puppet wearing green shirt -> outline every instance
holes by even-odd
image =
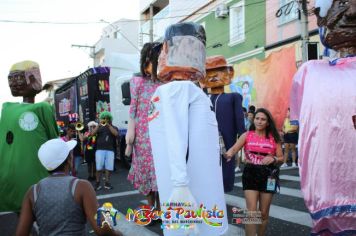
[[[37,93],[41,91],[42,85],[39,67],[37,63],[30,61],[23,61],[13,65],[8,76],[8,81],[12,95],[16,97],[23,97],[23,103],[16,103],[8,102],[3,104],[0,122],[0,212],[7,211],[12,211],[19,212],[23,198],[29,187],[48,175],[48,173],[39,161],[37,154],[39,147],[48,140],[58,137],[58,130],[54,115],[53,109],[47,102],[34,103],[34,99]]]

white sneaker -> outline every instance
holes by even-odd
[[[238,172],[240,172],[241,171],[239,167],[236,167],[235,169],[235,173]]]
[[[297,167],[296,163],[292,163],[292,167]]]
[[[285,163],[281,165],[281,168],[285,168],[289,166]]]

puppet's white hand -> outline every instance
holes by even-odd
[[[169,198],[168,202],[171,203],[185,203],[190,206],[184,207],[184,210],[189,210],[196,211],[198,208],[198,206],[195,199],[190,190],[187,186],[177,186],[173,188],[171,196]],[[199,229],[198,229],[196,224],[193,224],[193,229],[186,229],[185,231],[185,235],[199,235]]]

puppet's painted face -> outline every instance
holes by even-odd
[[[28,76],[26,79],[25,72],[26,71],[12,71],[8,76],[8,81],[9,85],[12,95],[16,97],[35,96],[37,93],[36,89],[35,91],[32,84],[36,83],[36,79],[32,76]]]
[[[213,88],[222,87],[226,85],[230,84],[233,73],[234,73],[232,68],[230,67],[223,67],[221,68],[217,68],[209,70],[206,71],[206,77],[203,79],[199,81],[204,87],[209,88]]]
[[[353,48],[354,52],[356,49],[356,0],[334,0],[332,5],[325,17],[320,17],[317,10],[316,13],[318,26],[325,26],[328,30],[325,40],[327,44],[331,48],[337,51],[345,49]]]

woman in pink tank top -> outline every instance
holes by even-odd
[[[250,131],[244,133],[226,153],[225,158],[229,160],[244,146],[246,157],[246,162],[242,176],[243,188],[246,201],[246,208],[251,213],[251,217],[256,217],[261,219],[261,223],[257,224],[259,228],[258,232],[264,235],[266,230],[271,202],[274,194],[279,186],[279,167],[276,165],[283,162],[283,155],[281,145],[281,140],[272,116],[268,110],[263,108],[258,108],[254,116],[253,121],[250,127]],[[246,235],[256,235],[256,224],[245,224]]]

